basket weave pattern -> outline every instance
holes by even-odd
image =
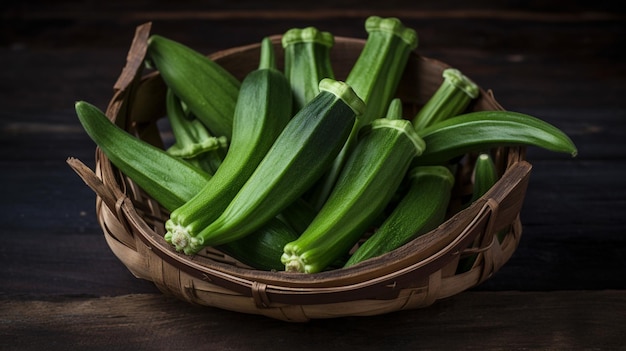
[[[373,315],[428,306],[440,299],[455,295],[488,279],[509,259],[517,247],[521,236],[520,212],[532,166],[525,159],[525,148],[517,147],[492,150],[501,179],[487,194],[467,208],[457,211],[460,201],[471,192],[471,156],[460,165],[450,209],[453,216],[438,228],[389,253],[352,267],[307,275],[282,272],[269,272],[252,269],[210,247],[191,257],[176,252],[163,240],[168,213],[114,167],[100,150],[96,148],[96,168],[94,172],[75,159],[69,163],[97,194],[96,213],[107,243],[119,260],[138,278],[150,280],[164,293],[195,304],[266,316],[287,321],[305,321],[316,318]],[[127,64],[114,87],[115,92],[106,112],[108,117],[120,126],[154,145],[163,146],[164,141],[156,122],[164,116],[165,85],[156,72],[144,73],[142,63],[150,30],[150,23],[138,27],[128,57]],[[398,91],[407,115],[415,114],[442,82],[441,74],[448,65],[413,53]],[[210,57],[241,79],[257,66],[260,46],[256,44],[218,52]],[[359,39],[336,37],[332,60],[337,78],[345,77],[365,42]],[[489,91],[482,90],[479,99],[470,106],[471,110],[491,110],[502,109]],[[471,270],[460,274],[455,273],[460,258],[477,253],[477,259]],[[508,231],[501,243],[495,235],[502,230]],[[282,50],[276,50],[278,62],[282,62]],[[280,36],[273,39],[278,48]]]

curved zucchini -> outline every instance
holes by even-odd
[[[414,130],[409,120],[381,118],[373,122],[360,133],[359,140],[340,174],[336,185],[326,202],[312,222],[299,238],[285,246],[282,261],[285,265],[285,270],[306,273],[315,273],[323,270],[348,253],[389,202],[400,184],[413,158],[421,153],[424,148],[424,143]]]
[[[463,113],[471,101],[479,96],[480,90],[476,84],[458,70],[453,68],[448,68],[443,71],[442,75],[444,80],[438,89],[412,119],[413,125],[418,132],[431,125]]]
[[[180,43],[158,35],[152,35],[148,40],[147,54],[150,62],[159,72],[166,85],[186,104],[191,112],[207,126],[213,135],[226,137],[230,140],[232,132],[233,116],[240,86],[240,82],[230,73],[206,56]]]
[[[297,232],[280,220],[276,219],[272,219],[262,227],[262,230],[258,230],[244,238],[216,247],[216,248],[243,263],[257,269],[272,271],[281,271],[284,267],[280,260],[280,255],[276,252],[281,252],[285,244],[298,238]]]
[[[349,86],[342,82],[326,78],[320,82],[320,93],[293,117],[245,184],[222,214],[212,223],[195,235],[191,235],[182,227],[170,227],[168,240],[175,245],[176,249],[192,255],[205,246],[221,245],[246,236],[269,220],[277,215],[305,192],[322,174],[328,168],[347,138],[356,116],[363,110],[363,103]]]
[[[435,228],[444,221],[451,195],[451,191],[455,180],[454,176],[446,166],[425,166],[412,169],[408,176],[411,182],[409,190],[376,232],[361,245],[351,256],[344,267],[351,266],[368,259],[391,251],[403,245],[417,237]]]
[[[366,42],[357,60],[348,75],[346,81],[366,104],[366,108],[362,116],[357,120],[345,145],[328,172],[316,187],[310,201],[318,210],[326,200],[333,188],[340,172],[356,143],[359,131],[363,127],[384,116],[392,99],[394,98],[398,85],[403,74],[411,51],[417,47],[418,40],[416,31],[407,27],[398,19],[393,17],[383,18],[376,16],[369,16],[364,24],[368,35]]]
[[[170,241],[174,232],[184,231],[189,236],[194,236],[215,220],[226,208],[256,168],[291,118],[292,102],[291,88],[284,75],[276,67],[273,48],[270,39],[265,37],[262,43],[260,63],[258,69],[248,74],[242,84],[235,112],[233,134],[229,149],[222,163],[211,179],[196,196],[171,213],[169,220],[165,223],[167,231],[165,238]]]
[[[210,178],[209,174],[131,135],[115,125],[96,107],[86,102],[76,102],[76,111],[80,121],[87,133],[102,150],[116,167],[135,182],[162,206],[171,211],[188,201],[196,194],[200,192]],[[293,230],[281,223],[276,218],[272,218],[245,239],[245,242],[234,241],[219,248],[252,267],[260,269],[276,269],[277,264],[281,270],[283,265],[279,261],[284,245],[298,236]]]
[[[377,16],[371,16],[366,19],[365,28],[368,35],[365,45],[346,79],[346,83],[353,87],[358,96],[362,98],[366,105],[363,115],[357,122],[357,130],[373,121],[385,115],[389,104],[395,95],[396,90],[405,69],[411,51],[417,47],[418,42],[417,33],[412,29],[407,27],[397,18],[392,17],[384,18]]]
[[[289,225],[300,235],[310,224],[314,218],[316,214],[316,212],[312,206],[302,198],[297,198],[293,203],[288,206],[281,212],[279,216],[283,221]]]
[[[478,111],[456,116],[430,126],[421,131],[420,135],[426,143],[427,147],[423,154],[415,159],[416,165],[432,165],[443,164],[454,158],[470,152],[477,152],[494,147],[520,145],[530,145],[540,147],[551,151],[568,153],[575,157],[577,153],[576,146],[566,134],[554,126],[537,118],[521,113],[506,111]]]
[[[175,138],[175,143],[166,150],[169,154],[180,158],[198,167],[212,175],[217,170],[223,159],[228,142],[225,136],[217,137],[211,135],[205,125],[193,116],[187,116],[180,101],[168,87],[166,94],[166,113],[173,133]]]
[[[198,168],[130,134],[110,121],[104,113],[95,106],[84,101],[80,101],[75,104],[75,109],[80,122],[86,132],[117,168],[136,183],[148,194],[164,207],[170,211],[184,204],[186,200],[192,197],[207,183],[211,176]]]

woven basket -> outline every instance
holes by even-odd
[[[163,239],[165,221],[169,214],[112,165],[105,155],[97,148],[95,173],[76,159],[67,160],[71,166],[97,194],[96,212],[106,240],[113,252],[136,277],[151,281],[163,292],[194,304],[265,316],[288,321],[304,321],[323,318],[374,315],[429,306],[436,301],[462,292],[488,279],[511,257],[519,242],[522,230],[519,216],[532,166],[524,160],[525,151],[523,147],[492,149],[501,179],[487,194],[467,208],[460,210],[459,203],[471,193],[472,154],[465,158],[458,168],[457,181],[450,207],[452,216],[439,227],[394,251],[352,267],[311,274],[260,271],[248,267],[216,250],[209,248],[192,257],[175,252]],[[114,87],[115,93],[106,112],[108,117],[127,130],[147,141],[160,146],[164,143],[157,121],[164,116],[165,86],[157,72],[143,73],[143,64],[150,27],[149,23],[138,27],[128,57],[128,62]],[[446,64],[421,56],[413,52],[397,94],[404,101],[407,115],[414,115],[440,85]],[[210,57],[241,79],[258,65],[259,45],[255,44],[218,52]],[[332,60],[337,79],[345,78],[364,45],[364,40],[336,37]],[[471,106],[471,110],[490,110],[501,109],[490,92],[482,90],[481,95]],[[476,255],[477,259],[469,272],[456,273],[459,260],[466,255]],[[280,37],[275,35],[277,59],[282,63],[282,50],[278,50]],[[494,234],[507,231],[501,243]]]

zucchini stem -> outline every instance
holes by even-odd
[[[425,145],[408,120],[380,118],[374,121],[362,130],[359,136],[359,140],[339,176],[336,185],[327,200],[311,223],[298,239],[285,245],[283,254],[281,258],[286,270],[307,273],[315,273],[324,269],[344,256],[383,211],[398,188],[414,157],[420,155]]]
[[[387,113],[385,117],[388,120],[393,120],[402,119],[403,117],[403,108],[401,100],[398,98],[394,98],[390,103]]]
[[[416,115],[412,121],[415,127],[418,132],[436,123],[455,116],[465,111],[470,102],[474,99],[478,97],[480,90],[476,84],[458,70],[453,68],[444,69],[442,76],[444,80],[438,89]]]
[[[221,245],[245,237],[277,215],[297,199],[327,170],[345,142],[356,117],[363,109],[363,103],[346,83],[324,78],[320,83],[320,93],[289,121],[264,155],[261,161],[218,216],[210,221],[201,216],[202,210],[211,207],[211,202],[204,202],[205,207],[197,207],[198,220],[193,223],[193,232],[189,233],[188,227],[176,226],[174,212],[169,221],[174,222],[166,229],[174,231],[169,238],[179,240],[179,244],[187,244],[176,249],[191,255],[203,247]],[[193,237],[196,241],[188,241],[188,235]],[[201,219],[207,225],[198,225]],[[186,214],[178,211],[178,216]]]
[[[221,163],[228,145],[228,141],[225,136],[217,137],[211,135],[205,125],[194,117],[188,117],[183,109],[182,102],[174,94],[172,90],[168,88],[166,94],[166,114],[176,141],[173,145],[166,150],[168,154],[178,157],[192,164],[213,175]]]
[[[187,254],[191,254],[195,253],[201,249],[203,241],[201,237],[195,237],[190,234],[189,228],[183,226],[178,224],[174,224],[168,221],[166,226],[167,232],[164,237],[166,241],[170,242],[174,247],[178,251],[182,251]]]
[[[228,152],[219,168],[208,183],[190,200],[172,212],[165,226],[169,233],[165,239],[175,240],[177,250],[189,251],[186,247],[191,246],[195,251],[204,240],[189,241],[193,237],[219,217],[258,165],[291,118],[292,108],[292,96],[289,83],[282,73],[276,68],[275,53],[271,40],[266,36],[262,42],[259,63],[259,68],[249,73],[242,82],[234,112],[232,137]]]
[[[260,70],[267,69],[276,69],[276,64],[275,55],[272,43],[270,37],[264,37],[261,42],[260,57],[258,69]]]
[[[418,42],[417,33],[412,29],[404,26],[400,20],[394,17],[384,18],[372,16],[365,21],[365,28],[368,33],[368,38],[357,60],[346,78],[346,83],[352,87],[357,94],[366,104],[366,108],[362,116],[356,120],[349,137],[327,174],[318,183],[310,196],[310,201],[317,209],[321,208],[331,192],[346,161],[355,146],[361,128],[368,125],[374,120],[384,117],[389,105],[394,96],[412,50],[416,49]]]
[[[215,135],[231,138],[233,119],[233,113],[239,92],[241,82],[224,68],[203,54],[179,42],[157,35],[153,35],[148,39],[147,56],[151,63],[159,72],[162,79],[186,105],[193,114]]]
[[[306,265],[301,256],[300,256],[292,252],[283,254],[281,259],[287,262],[285,265],[285,271],[290,272],[303,272],[308,273]]]
[[[314,27],[307,27],[302,29],[298,28],[293,28],[284,33],[282,40],[282,44],[284,51],[284,71],[286,76],[291,84],[294,97],[294,112],[299,111],[303,106],[314,98],[319,92],[319,82],[325,78],[334,78],[334,74],[330,57],[330,50],[334,44],[334,38],[331,33],[318,30]]]

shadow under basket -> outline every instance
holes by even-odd
[[[467,155],[459,164],[448,219],[436,229],[389,253],[354,266],[312,274],[262,271],[250,268],[216,250],[209,248],[192,257],[176,252],[163,238],[168,213],[112,165],[107,157],[97,147],[95,173],[77,160],[67,161],[97,194],[96,211],[106,241],[115,255],[136,277],[151,281],[164,293],[194,304],[259,315],[287,321],[297,321],[348,316],[365,316],[426,307],[441,299],[458,294],[490,278],[511,256],[517,247],[521,236],[520,214],[532,166],[525,160],[525,147],[503,147],[491,150],[501,179],[481,198],[464,209],[460,204],[471,192],[472,155]],[[114,87],[114,95],[106,111],[108,117],[127,131],[155,145],[164,146],[165,140],[157,122],[164,117],[165,86],[157,72],[145,72],[143,62],[150,30],[150,23],[138,27],[128,57],[128,61]],[[402,99],[406,116],[414,115],[442,83],[442,71],[449,65],[412,52],[396,95]],[[218,52],[209,56],[240,79],[258,66],[259,45],[255,44]],[[337,79],[344,79],[361,51],[365,40],[337,37],[331,55]],[[474,111],[502,109],[489,91],[481,90],[480,96],[469,108]],[[468,256],[476,257],[473,266],[462,272],[458,272],[459,261]],[[282,65],[282,52],[279,36],[273,36],[278,63]]]

